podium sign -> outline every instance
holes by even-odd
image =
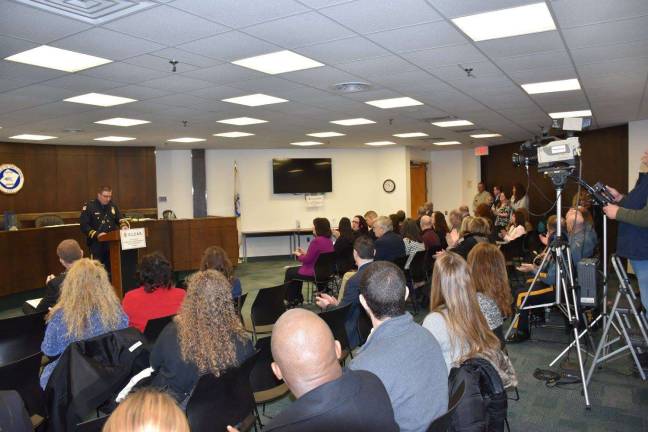
[[[146,248],[146,237],[145,228],[134,228],[121,230],[120,229],[121,250],[129,250],[142,248]]]

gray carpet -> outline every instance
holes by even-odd
[[[570,342],[562,327],[562,319],[558,312],[553,312],[549,324],[533,330],[531,340],[521,344],[508,346],[509,354],[518,374],[520,401],[509,401],[509,422],[513,431],[537,432],[556,431],[648,431],[648,383],[642,381],[632,369],[632,364],[628,356],[607,363],[595,373],[590,387],[591,411],[586,411],[580,385],[572,385],[560,388],[550,388],[532,376],[536,368],[549,369],[549,363]],[[250,292],[243,311],[244,315],[249,312],[254,290],[283,282],[284,265],[294,265],[295,261],[284,259],[264,259],[238,265],[237,273],[242,282],[244,292]],[[13,296],[0,299],[0,318],[20,313],[20,306],[25,298],[37,297],[40,293],[33,292],[26,295]],[[288,396],[267,405],[266,414],[272,416],[279,412],[291,402]],[[420,322],[426,314],[421,311],[415,318]],[[576,356],[573,350],[570,358],[575,360]],[[269,418],[262,418],[266,423]]]

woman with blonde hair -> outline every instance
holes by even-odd
[[[168,394],[152,389],[145,388],[134,393],[121,403],[111,415],[103,428],[102,432],[189,432],[190,428],[185,414]]]
[[[491,331],[503,325],[503,318],[512,315],[512,301],[511,291],[507,275],[505,257],[497,246],[487,243],[480,243],[471,250],[467,260],[471,273],[480,276],[473,278],[473,286],[476,292],[479,305]]]
[[[451,211],[448,217],[450,227],[448,234],[446,235],[446,239],[448,247],[454,246],[457,241],[461,238],[461,228],[463,225],[463,220],[466,218],[463,218],[462,213],[456,209]]]
[[[466,259],[473,247],[480,243],[487,242],[489,241],[490,225],[487,219],[480,217],[469,217],[464,218],[461,229],[462,235],[462,240],[453,247],[448,250],[454,252]]]
[[[59,299],[47,316],[47,326],[41,348],[42,352],[49,357],[60,356],[71,343],[91,338],[112,331],[128,327],[128,318],[123,311],[119,301],[110,282],[106,271],[100,262],[85,257],[74,262],[68,271],[62,285]],[[57,359],[45,366],[40,378],[41,387],[45,389],[50,376],[58,361]]]
[[[501,350],[500,340],[490,329],[484,316],[480,310],[467,262],[456,253],[446,253],[436,259],[433,273],[430,306],[430,311],[422,325],[431,332],[440,344],[448,370],[457,367],[470,358],[482,357],[490,361],[498,371],[505,387],[518,384],[511,364]]]
[[[158,388],[166,389],[184,407],[189,395],[202,374],[210,373],[218,377],[229,368],[238,366],[254,352],[253,346],[235,310],[232,300],[229,280],[221,273],[214,270],[204,270],[191,275],[188,280],[187,294],[177,316],[167,325],[158,338],[150,356],[150,364],[156,373],[151,385]]]

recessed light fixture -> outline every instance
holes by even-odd
[[[324,64],[288,50],[284,50],[276,52],[237,60],[232,62],[233,64],[273,75],[278,74],[324,66]]]
[[[560,80],[554,81],[542,82],[523,84],[520,86],[529,94],[533,94],[548,93],[565,91],[578,90],[581,88],[578,79],[568,79],[566,80]]]
[[[553,113],[549,113],[549,116],[554,119],[571,118],[588,117],[592,116],[592,114],[591,110],[576,110],[578,111],[559,112]]]
[[[362,118],[353,118],[351,119],[347,119],[332,121],[330,123],[336,124],[344,126],[352,126],[359,125],[372,124],[377,122],[368,119]]]
[[[383,109],[386,109],[404,107],[423,105],[423,103],[419,101],[409,97],[400,97],[398,98],[394,98],[368,101],[364,103]]]
[[[481,133],[483,134],[478,134],[470,135],[471,138],[481,139],[482,138],[492,138],[499,137],[503,136],[501,134],[493,133]]]
[[[322,142],[312,141],[305,141],[301,142],[294,142],[290,143],[290,145],[299,146],[314,146],[323,145],[323,143]]]
[[[180,137],[182,138],[177,138],[166,140],[169,142],[187,143],[200,142],[205,141],[207,140],[202,138],[186,137]]]
[[[324,132],[310,133],[305,135],[320,138],[325,138],[334,137],[345,136],[345,134],[331,131],[332,132]]]
[[[424,137],[428,136],[428,134],[421,132],[411,132],[409,133],[401,133],[392,135],[395,137],[402,138],[409,138]]]
[[[259,119],[247,117],[239,117],[235,118],[220,120],[216,122],[227,124],[235,125],[239,126],[250,125],[254,124],[267,123],[267,121]]]
[[[468,126],[473,125],[475,124],[467,120],[447,120],[449,121],[444,121],[434,122],[431,124],[440,127],[451,127]]]
[[[93,140],[98,141],[119,142],[121,142],[135,140],[136,138],[131,137],[111,136],[108,136],[104,137],[96,138]]]
[[[213,136],[223,137],[230,138],[236,138],[250,136],[254,135],[255,134],[245,132],[233,131],[232,132],[228,132],[213,134]]]
[[[5,58],[5,60],[68,72],[75,72],[83,70],[112,62],[112,60],[107,59],[44,45]]]
[[[58,137],[44,135],[28,134],[20,134],[22,135],[17,135],[9,137],[11,139],[15,139],[30,140],[37,141],[53,139],[57,138]]]
[[[452,19],[453,22],[467,35],[476,42],[488,40],[523,35],[553,30],[557,29],[549,10],[545,2],[521,6],[488,12]]]
[[[390,141],[376,141],[374,142],[369,142],[365,143],[365,145],[372,146],[385,146],[394,145],[397,143]]]
[[[126,118],[112,118],[104,120],[93,122],[99,124],[115,126],[126,127],[134,126],[144,124],[150,123],[150,121],[134,119]]]
[[[440,141],[438,142],[434,142],[433,144],[438,146],[457,145],[462,143],[458,141],[457,141]]]
[[[138,101],[134,99],[122,97],[103,94],[97,93],[89,93],[87,94],[81,95],[66,99],[63,101],[69,102],[92,105],[106,107],[129,103]]]
[[[255,94],[225,99],[221,101],[232,103],[253,107],[272,104],[288,102],[288,100],[259,93]]]

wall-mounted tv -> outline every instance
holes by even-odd
[[[292,159],[273,159],[273,190],[275,194],[289,193],[293,194],[306,193],[323,193],[332,191],[332,183],[331,158],[294,158]]]

